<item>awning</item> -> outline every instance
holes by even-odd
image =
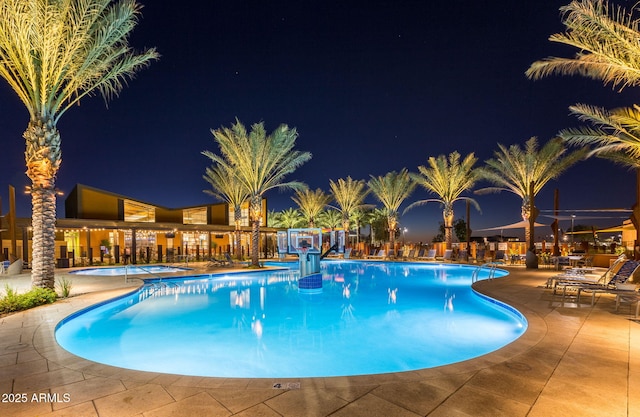
[[[519,222],[506,225],[488,228],[476,230],[473,232],[490,231],[494,231],[508,229],[514,229],[525,228],[529,227],[529,221],[524,221],[524,220]],[[539,223],[535,222],[537,223],[534,223],[534,227],[535,227],[550,226],[548,225]]]

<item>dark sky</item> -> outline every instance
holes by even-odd
[[[568,115],[568,105],[580,102],[612,108],[632,104],[640,92],[636,89],[619,93],[597,81],[573,77],[551,77],[534,83],[523,75],[531,62],[549,55],[570,56],[573,49],[548,42],[548,35],[563,30],[558,9],[569,0],[536,2],[514,1],[260,1],[198,1],[186,3],[147,1],[131,43],[136,49],[155,46],[163,57],[141,73],[106,108],[100,96],[87,99],[65,114],[58,125],[62,137],[63,163],[56,184],[66,194],[78,182],[166,207],[181,207],[214,202],[201,191],[209,185],[201,178],[210,161],[199,153],[203,150],[218,150],[209,129],[230,125],[236,117],[247,125],[263,120],[269,132],[282,122],[299,129],[298,149],[311,152],[314,158],[290,177],[329,191],[329,179],[345,178],[366,179],[405,167],[414,172],[432,156],[458,151],[464,156],[474,151],[480,163],[492,157],[497,144],[521,144],[534,135],[544,144],[561,129],[579,125],[578,120]],[[542,191],[537,204],[540,209],[553,209],[553,191],[559,188],[561,209],[629,208],[635,200],[635,173],[596,158],[576,165]],[[29,182],[25,175],[23,134],[29,115],[4,81],[0,85],[0,196],[7,211],[7,183],[21,191]],[[483,213],[472,211],[471,225],[474,230],[519,221],[520,199],[511,193],[476,196]],[[400,217],[408,240],[430,240],[441,219],[441,206],[431,203]],[[293,206],[290,193],[268,192],[269,208],[279,210]],[[30,215],[30,199],[19,193],[18,214]],[[420,189],[403,205],[433,196]],[[583,221],[588,224],[615,225],[620,219]],[[465,203],[455,205],[456,218],[464,217]],[[57,213],[64,216],[62,199]]]

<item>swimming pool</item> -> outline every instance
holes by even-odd
[[[361,375],[415,370],[458,362],[485,354],[508,344],[524,333],[527,321],[517,310],[475,292],[470,288],[472,268],[458,265],[447,265],[345,261],[322,262],[323,290],[321,294],[303,295],[298,292],[296,273],[286,270],[252,273],[235,273],[150,282],[138,291],[115,300],[79,312],[58,323],[55,337],[62,347],[81,357],[110,365],[139,370],[200,376],[265,378]],[[479,274],[482,280],[489,273],[486,269]],[[498,270],[496,276],[507,274]]]
[[[176,267],[161,265],[151,265],[147,266],[131,266],[109,267],[88,268],[69,272],[71,274],[85,275],[102,276],[117,276],[145,274],[150,275],[161,273],[172,273],[186,271],[190,270],[190,268]]]

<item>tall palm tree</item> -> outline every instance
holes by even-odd
[[[331,198],[319,188],[314,191],[307,189],[296,191],[292,199],[298,206],[309,227],[314,228],[318,216],[329,202]]]
[[[395,248],[395,233],[398,223],[398,212],[401,205],[411,194],[415,190],[416,184],[412,179],[407,169],[403,168],[400,172],[393,171],[389,172],[383,176],[376,177],[372,176],[368,183],[369,188],[377,199],[383,204],[387,220],[389,233],[390,247]]]
[[[470,153],[461,162],[461,155],[455,151],[447,156],[441,155],[436,158],[429,156],[428,167],[423,165],[418,167],[419,174],[410,174],[414,181],[429,192],[436,194],[438,198],[422,200],[413,203],[404,210],[406,211],[414,207],[426,204],[430,202],[439,202],[443,208],[443,217],[445,232],[445,240],[447,249],[451,249],[452,244],[454,212],[453,207],[454,203],[461,200],[470,202],[476,209],[480,209],[478,204],[473,198],[462,196],[464,192],[471,190],[478,178],[478,169],[473,167],[477,160],[474,153]]]
[[[532,214],[530,205],[531,199],[535,197],[548,182],[556,178],[567,169],[585,156],[587,150],[578,150],[569,152],[563,141],[558,138],[548,141],[539,151],[537,137],[532,137],[525,144],[524,150],[518,145],[512,145],[508,148],[498,143],[499,150],[494,152],[494,158],[486,161],[485,166],[479,169],[479,173],[482,178],[494,184],[494,187],[488,187],[476,190],[476,194],[491,193],[508,191],[522,198],[521,212],[522,219],[527,222]],[[525,231],[526,241],[529,242],[531,230],[527,225]],[[532,195],[530,186],[533,182]]]
[[[259,267],[259,233],[262,214],[262,205],[263,195],[271,189],[278,188],[302,189],[306,187],[303,183],[296,181],[283,182],[285,177],[311,158],[311,153],[294,150],[295,141],[298,136],[296,129],[282,124],[267,136],[263,122],[251,125],[251,132],[247,132],[246,128],[239,120],[229,128],[221,128],[211,131],[223,156],[212,154],[212,159],[216,162],[229,164],[233,169],[238,180],[248,192],[250,203],[250,218],[252,222],[252,267]]]
[[[227,164],[218,162],[206,168],[203,178],[212,186],[212,190],[204,190],[204,192],[222,201],[226,202],[233,211],[235,228],[234,236],[235,244],[234,243],[236,259],[242,259],[241,242],[242,210],[242,204],[248,200],[249,195],[247,190],[235,175],[233,168]],[[205,150],[202,154],[213,160],[214,154]]]
[[[350,217],[355,210],[362,208],[364,199],[369,192],[365,187],[365,180],[353,180],[349,175],[346,180],[341,178],[336,181],[330,180],[330,186],[333,199],[338,205],[337,209],[342,214],[342,225],[345,232],[345,243],[347,248],[349,245]]]
[[[595,145],[587,156],[597,156],[633,168],[640,168],[640,106],[634,105],[630,107],[619,108],[611,110],[580,104],[570,106],[571,113],[577,116],[580,120],[591,123],[594,127],[583,127],[566,129],[559,132],[558,136],[569,143],[586,146]]]
[[[598,0],[574,0],[569,4],[560,8],[562,15],[562,22],[566,28],[566,32],[551,35],[548,40],[574,47],[577,51],[573,58],[550,57],[534,62],[526,72],[527,78],[538,79],[554,74],[565,75],[580,75],[605,82],[621,89],[628,86],[636,86],[640,84],[640,46],[638,42],[640,31],[638,18],[621,7],[609,7],[608,1]]]
[[[113,2],[106,0],[73,0],[61,1],[39,0],[24,1],[2,0],[0,4],[0,74],[16,93],[29,112],[30,120],[23,136],[26,142],[26,173],[31,181],[33,244],[32,285],[41,287],[54,288],[55,223],[56,219],[55,181],[61,162],[61,140],[57,125],[60,118],[67,110],[79,103],[82,98],[98,92],[107,100],[118,94],[134,74],[160,56],[153,48],[137,54],[128,46],[128,38],[138,21],[141,6],[133,0]]]
[[[566,75],[581,75],[589,78],[601,80],[605,83],[621,89],[628,86],[638,86],[640,82],[640,27],[638,18],[633,16],[633,12],[617,7],[610,8],[606,1],[598,0],[573,1],[568,5],[561,8],[563,15],[562,22],[567,29],[565,33],[552,35],[549,39],[554,42],[572,46],[579,50],[573,58],[551,57],[534,62],[525,74],[532,79],[539,79],[553,74]],[[589,127],[563,130],[558,135],[570,143],[580,145],[595,145],[596,149],[590,154],[610,159],[635,168],[640,165],[640,111],[638,106],[608,110],[583,104],[577,104],[570,107],[571,112],[581,120],[591,123],[595,129]]]

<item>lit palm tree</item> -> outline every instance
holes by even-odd
[[[530,79],[539,79],[553,74],[566,75],[581,75],[589,78],[601,80],[605,83],[621,89],[628,86],[638,86],[640,82],[640,28],[638,18],[621,7],[610,8],[607,2],[600,0],[574,1],[560,9],[563,13],[562,23],[566,26],[567,32],[550,36],[551,41],[575,47],[578,51],[574,58],[550,57],[533,63],[526,73]],[[640,166],[640,111],[638,106],[608,110],[583,104],[577,104],[570,107],[571,113],[595,126],[595,129],[589,128],[566,129],[560,132],[559,136],[570,143],[580,145],[595,145],[596,147],[591,154],[612,160],[636,168]]]
[[[332,209],[327,209],[329,210],[324,210],[320,212],[317,218],[317,222],[320,227],[328,228],[332,230],[338,227],[342,224],[342,216],[340,212],[336,210]]]
[[[390,248],[395,248],[395,233],[398,223],[398,212],[401,205],[411,194],[415,190],[416,184],[412,179],[407,169],[403,168],[399,173],[395,171],[390,172],[383,176],[376,177],[372,176],[368,183],[369,188],[377,199],[383,204],[387,220],[388,228],[389,232]]]
[[[640,46],[638,42],[640,35],[639,19],[621,7],[609,8],[608,2],[601,0],[574,0],[569,4],[560,8],[563,17],[562,22],[568,30],[564,33],[550,35],[550,41],[575,47],[578,51],[573,58],[550,57],[534,62],[525,73],[530,79],[539,79],[553,74],[566,75],[580,75],[605,82],[621,89],[628,86],[637,86],[640,82]]]
[[[570,107],[571,112],[582,121],[590,122],[595,128],[583,127],[566,129],[559,132],[558,136],[572,144],[588,146],[595,145],[587,156],[597,156],[633,168],[640,168],[640,107],[636,105],[632,107],[618,108],[609,111],[601,108],[580,104]]]
[[[31,181],[33,242],[32,281],[34,286],[54,288],[54,276],[56,201],[55,181],[61,162],[61,142],[57,124],[61,116],[83,98],[98,91],[107,100],[118,94],[126,84],[127,79],[159,57],[154,48],[137,54],[128,46],[128,39],[138,20],[141,6],[134,1],[84,0],[50,1],[41,0],[21,1],[2,0],[0,4],[0,74],[16,93],[29,112],[30,120],[23,136],[26,142],[26,173]]]
[[[349,248],[349,243],[350,217],[354,211],[363,207],[363,201],[369,191],[365,187],[366,185],[364,180],[353,180],[349,175],[346,180],[341,178],[336,181],[330,180],[330,186],[333,199],[338,204],[338,209],[342,216],[342,225],[345,232],[345,245]]]
[[[307,189],[296,191],[292,199],[298,206],[309,227],[314,228],[318,216],[329,202],[331,198],[319,188],[314,191]]]
[[[312,157],[310,153],[293,150],[298,134],[296,129],[283,124],[267,135],[263,123],[253,124],[249,133],[243,125],[237,120],[230,128],[223,128],[211,130],[223,156],[212,154],[212,159],[216,162],[230,165],[233,169],[238,180],[246,189],[249,195],[250,205],[250,218],[252,222],[252,266],[259,267],[259,233],[262,214],[262,203],[263,195],[268,191],[275,188],[303,189],[307,187],[303,183],[296,181],[283,182],[285,176],[293,172]]]
[[[458,201],[469,201],[476,209],[480,209],[478,204],[473,198],[461,196],[465,192],[471,190],[478,178],[478,169],[473,167],[477,160],[472,152],[461,161],[461,155],[454,151],[449,156],[441,155],[436,158],[429,157],[428,166],[418,166],[418,174],[410,174],[414,181],[429,192],[436,194],[438,198],[422,200],[413,203],[404,210],[406,211],[414,207],[432,202],[439,202],[443,208],[443,217],[445,232],[445,239],[447,250],[452,248],[452,232],[454,216],[453,204]]]
[[[303,226],[305,220],[302,214],[299,210],[293,208],[289,208],[280,212],[279,221],[279,227],[288,228],[298,228]]]
[[[242,259],[241,242],[242,210],[242,204],[248,200],[249,196],[247,190],[235,175],[232,167],[225,163],[218,162],[207,168],[203,177],[213,188],[210,190],[204,190],[204,192],[222,201],[226,202],[233,211],[234,214],[235,234],[235,255],[237,259]],[[214,154],[205,150],[202,154],[213,160]]]
[[[562,140],[558,139],[549,140],[539,151],[537,138],[532,137],[525,144],[524,150],[518,145],[512,145],[508,148],[498,143],[499,150],[494,152],[495,158],[485,161],[486,165],[480,169],[479,173],[482,178],[494,184],[494,187],[488,187],[476,190],[476,194],[495,193],[505,191],[513,193],[522,199],[521,212],[522,219],[527,223],[532,214],[530,210],[531,199],[536,196],[549,181],[556,178],[567,169],[585,156],[587,150],[580,150],[569,152]],[[529,242],[531,230],[527,224],[525,229],[526,241]],[[530,191],[530,187],[533,182],[533,195]]]

